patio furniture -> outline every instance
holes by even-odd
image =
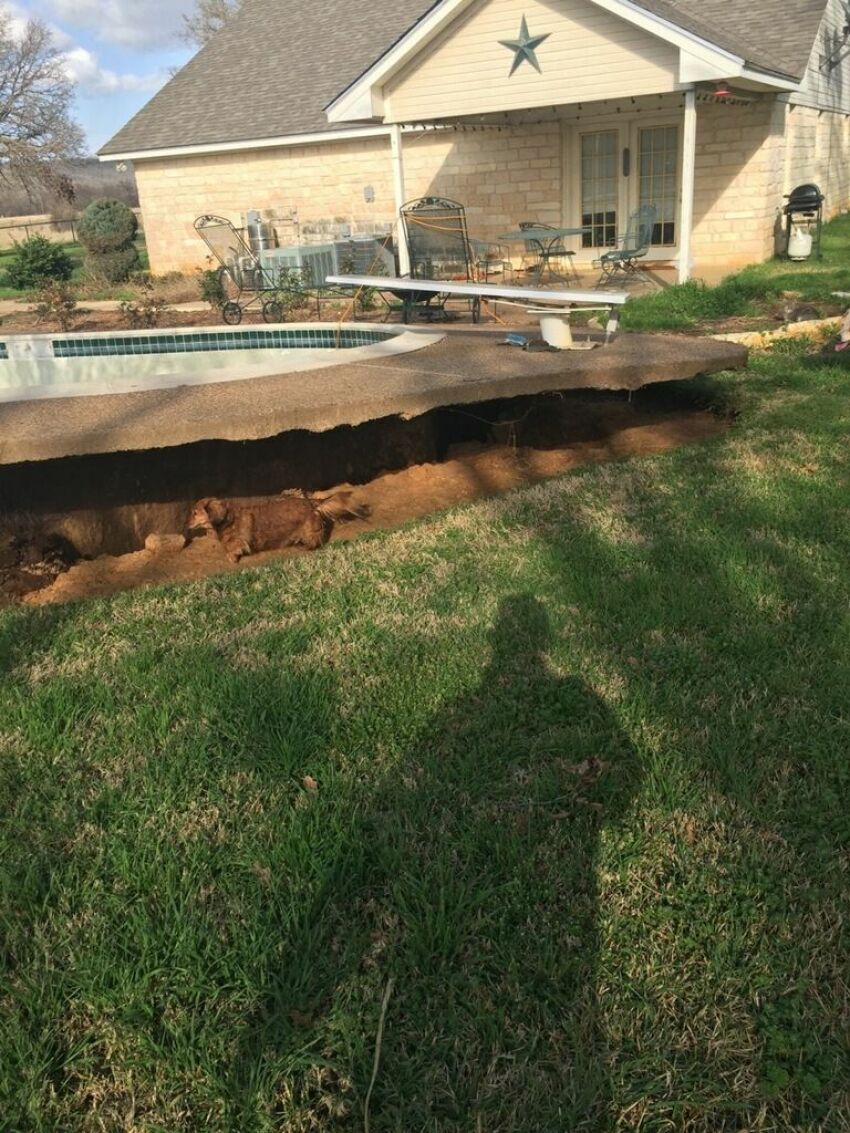
[[[639,261],[645,257],[650,247],[659,211],[655,205],[642,205],[631,214],[625,234],[617,240],[620,246],[603,253],[596,262],[601,269],[600,284],[604,281],[609,283],[619,274],[626,278],[648,278],[643,270]]]
[[[574,308],[606,309],[609,313],[604,342],[609,342],[618,329],[620,308],[632,297],[625,291],[571,290],[552,290],[494,285],[452,280],[434,280],[372,276],[337,275],[328,277],[327,281],[330,285],[359,289],[366,288],[387,290],[395,294],[408,292],[418,297],[427,294],[444,297],[455,296],[477,301],[494,301],[529,308],[529,304],[535,304],[534,312],[543,318],[554,314],[567,318]],[[578,348],[585,349],[584,344],[578,344]]]
[[[513,282],[515,277],[515,271],[507,248],[501,244],[471,238],[470,243],[473,253],[474,274],[477,281],[485,283],[493,276],[501,276],[504,280]]]
[[[455,201],[437,197],[424,197],[401,206],[400,217],[409,255],[411,279],[475,281],[474,255],[468,233],[464,206]],[[445,307],[450,294],[423,290],[420,294],[409,288],[401,297],[403,318],[406,323],[415,311],[429,321],[449,318]],[[470,296],[470,306],[473,323],[478,323],[480,316],[480,296]]]
[[[542,282],[544,271],[548,270],[550,280],[557,278],[566,278],[561,271],[554,273],[552,269],[553,260],[563,264],[564,259],[568,261],[572,278],[578,283],[579,276],[574,263],[575,252],[565,247],[563,241],[563,232],[553,226],[531,221],[526,221],[519,224],[519,229],[528,233],[535,232],[525,242],[527,251],[536,257],[536,265],[532,270],[537,270],[538,282]]]
[[[538,272],[538,282],[541,281],[543,263],[540,258],[540,252],[552,247],[554,253],[550,258],[550,278],[557,278],[551,271],[551,258],[557,259],[559,254],[556,250],[559,247],[564,248],[564,254],[570,257],[571,272],[575,280],[580,281],[572,257],[576,254],[563,247],[563,239],[580,236],[591,230],[586,226],[571,226],[556,228],[524,221],[517,230],[498,234],[497,239],[505,243],[522,243],[528,255],[534,257],[534,264],[527,270]]]
[[[263,320],[268,323],[283,321],[283,307],[278,297],[281,282],[263,268],[260,259],[229,219],[213,215],[205,215],[195,219],[194,228],[209,249],[215,261],[219,263],[218,276],[224,299],[221,316],[228,325],[238,325],[242,320],[244,311],[255,303],[260,303]],[[246,301],[243,297],[246,293],[250,296]]]

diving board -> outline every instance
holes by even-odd
[[[412,305],[407,296],[427,294],[456,296],[480,301],[495,301],[537,309],[532,313],[539,313],[540,306],[546,304],[552,313],[561,313],[566,320],[574,308],[588,307],[609,311],[605,342],[609,341],[619,326],[619,309],[627,303],[631,297],[627,291],[528,288],[521,287],[471,283],[464,281],[417,279],[406,277],[396,277],[340,274],[327,276],[326,283],[335,286],[385,291],[397,294],[405,302],[407,315]]]

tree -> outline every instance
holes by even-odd
[[[55,46],[49,29],[40,20],[29,20],[20,31],[14,26],[9,12],[0,6],[0,179],[7,181],[16,178],[25,182],[49,178],[52,162],[81,154],[84,135],[71,116],[70,107],[73,96],[73,84],[67,73],[62,56]]]
[[[241,8],[242,0],[196,0],[193,12],[183,17],[184,21],[182,37],[186,42],[203,47]]]

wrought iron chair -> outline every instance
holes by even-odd
[[[470,237],[470,243],[473,253],[475,274],[477,282],[487,283],[494,276],[501,276],[505,282],[514,282],[515,273],[508,249],[503,245]]]
[[[458,202],[436,197],[425,197],[405,204],[400,211],[402,229],[407,246],[411,268],[410,275],[413,279],[476,281],[475,258],[468,234],[465,210]],[[406,323],[414,311],[430,321],[450,318],[446,308],[448,296],[416,292],[398,295],[403,304],[402,313]],[[481,298],[470,299],[472,319],[477,323],[480,317]]]
[[[647,278],[640,262],[647,254],[651,245],[659,211],[655,205],[642,205],[631,214],[626,232],[618,241],[619,246],[603,253],[595,263],[601,268],[599,284],[610,281],[615,277],[623,276],[631,278]]]
[[[550,240],[530,239],[525,241],[526,254],[534,257],[535,261],[527,270],[537,271],[540,283],[543,279],[544,273],[547,269],[551,280],[556,274],[561,275],[565,259],[569,265],[570,274],[577,282],[579,278],[574,261],[575,252],[565,247],[562,239],[554,237]],[[520,230],[532,229],[549,231],[556,233],[557,229],[550,225],[532,221],[522,221],[519,226]],[[554,260],[558,267],[557,274],[551,269]]]

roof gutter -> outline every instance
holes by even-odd
[[[174,146],[143,150],[101,151],[97,155],[100,162],[138,161],[180,157],[205,156],[226,153],[312,145],[362,138],[389,136],[392,127],[381,125],[325,130],[321,132],[239,141],[209,143],[198,145]]]

